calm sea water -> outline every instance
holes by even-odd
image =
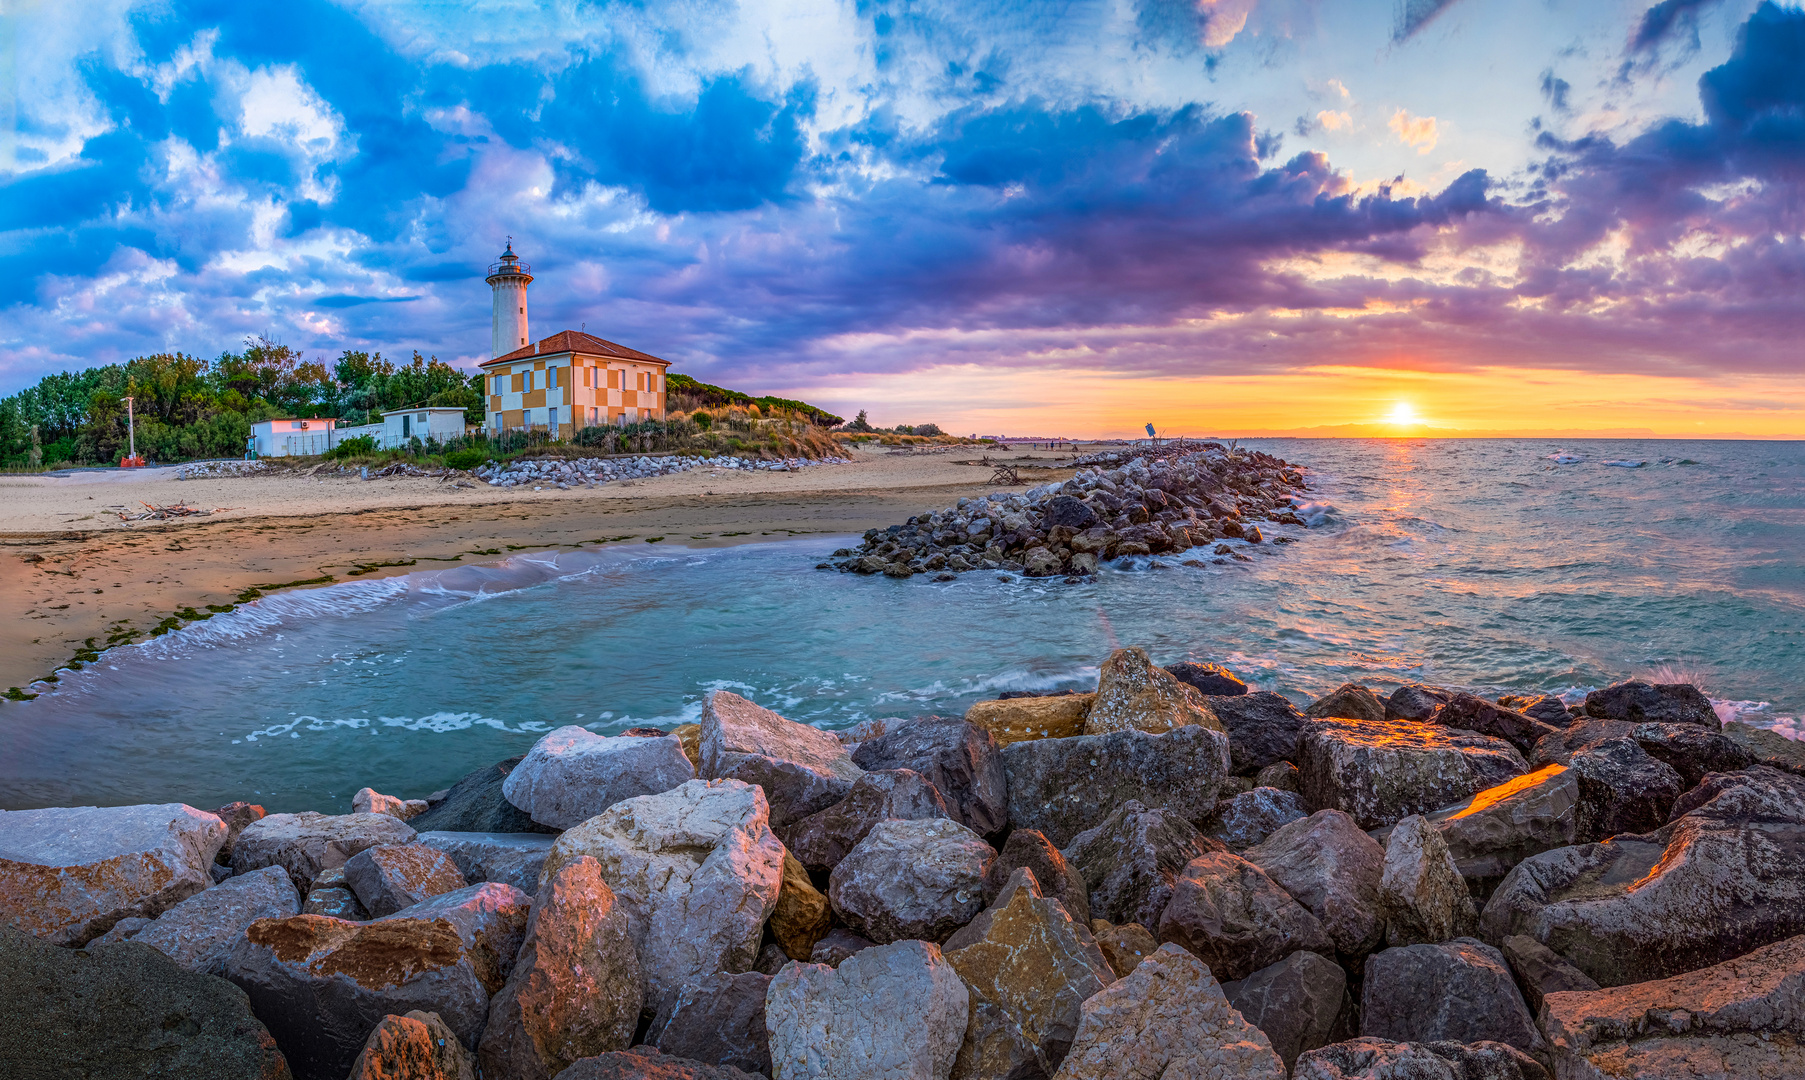
[[[1298,543],[1249,549],[1253,562],[1190,568],[1169,557],[1109,569],[1081,586],[967,574],[954,583],[857,577],[812,569],[843,537],[695,552],[647,547],[518,557],[499,567],[470,567],[276,596],[140,647],[117,650],[35,702],[0,706],[0,807],[183,801],[206,808],[243,797],[275,810],[345,810],[358,787],[418,798],[480,766],[523,751],[546,729],[576,722],[601,732],[694,720],[705,691],[729,687],[796,719],[836,729],[869,717],[956,712],[1003,689],[1088,688],[1111,647],[1144,644],[1159,661],[1213,660],[1301,702],[1350,679],[1385,690],[1402,681],[1574,695],[1631,675],[1695,680],[1729,713],[1797,736],[1805,701],[1805,443],[1276,440],[1254,444],[1308,467],[1313,527],[1273,529]]]

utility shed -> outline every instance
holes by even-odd
[[[406,447],[412,439],[417,438],[424,442],[430,440],[442,442],[465,435],[465,412],[463,408],[442,406],[383,411],[383,432],[379,442],[383,448]]]
[[[255,422],[251,427],[255,453],[258,457],[307,456],[323,454],[337,442],[333,437],[336,420],[329,418],[308,419],[274,419]]]

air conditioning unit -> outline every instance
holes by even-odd
[[[306,421],[300,421],[299,426],[300,430],[309,430],[309,423]]]

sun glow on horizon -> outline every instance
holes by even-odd
[[[1388,423],[1400,426],[1408,426],[1418,424],[1420,420],[1411,404],[1406,401],[1398,401],[1386,418]]]

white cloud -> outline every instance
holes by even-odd
[[[1417,150],[1418,154],[1428,154],[1433,150],[1439,138],[1436,117],[1413,117],[1407,110],[1397,109],[1387,125],[1398,137],[1400,142]]]
[[[1340,131],[1350,129],[1352,125],[1351,115],[1345,111],[1336,111],[1325,110],[1317,112],[1317,123],[1326,131]]]

